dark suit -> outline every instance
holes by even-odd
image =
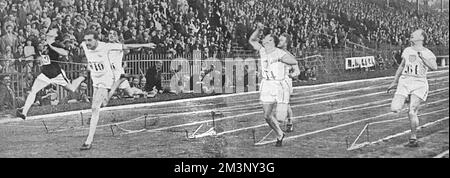
[[[161,79],[161,69],[159,72],[156,68],[156,66],[153,66],[149,68],[146,73],[146,77],[145,75],[147,81],[146,85],[144,89],[146,91],[152,91],[154,86],[158,90],[162,90]]]

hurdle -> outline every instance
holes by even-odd
[[[203,127],[204,124],[202,124],[189,136],[186,137],[189,139],[193,139],[200,138],[208,136],[217,136],[216,126],[215,121],[215,116],[218,115],[222,115],[223,117],[223,112],[211,111],[212,123],[212,127],[208,130],[203,133],[199,134],[197,134],[199,130]],[[188,133],[185,134],[188,135]]]
[[[366,124],[355,140],[352,144],[347,150],[347,151],[351,151],[357,149],[362,148],[369,145],[373,145],[378,143],[387,141],[393,138],[401,136],[410,133],[411,131],[409,130],[399,133],[391,135],[381,139],[371,142],[368,140],[365,142],[359,144],[355,144],[360,138],[364,131],[367,131],[367,134],[369,134],[368,129],[370,125],[380,124],[394,122],[408,119],[408,117],[403,117],[401,118],[400,118],[375,122],[374,122]],[[427,127],[443,121],[449,119],[449,117],[445,117],[436,121],[428,123],[418,127],[417,130],[420,130]],[[448,108],[446,109],[436,110],[436,111],[428,113],[422,115],[426,115],[436,113],[443,111],[448,110]]]

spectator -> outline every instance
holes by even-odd
[[[53,105],[57,105],[59,101],[58,100],[58,96],[55,90],[56,90],[54,85],[50,85],[46,87],[45,88],[38,92],[37,97],[36,97],[38,101],[41,106]]]
[[[15,53],[17,50],[17,46],[19,46],[19,39],[13,32],[13,25],[7,25],[6,28],[6,34],[1,37],[0,40],[0,52],[6,52],[6,47],[8,46],[12,48],[12,51],[10,52]]]
[[[307,70],[308,70],[306,67],[302,66],[300,66],[300,71],[301,71],[298,78],[300,81],[301,82],[307,82],[309,79],[307,74]]]
[[[16,61],[12,52],[12,48],[10,46],[6,46],[6,50],[4,54],[0,56],[0,65],[2,69],[1,72],[4,73],[15,73],[17,72],[16,67]]]
[[[306,75],[309,81],[310,80],[315,81],[317,80],[316,73],[316,67],[314,66],[312,67],[307,69],[306,74]]]
[[[398,51],[393,51],[393,57],[395,66],[399,66],[401,64],[402,60],[401,53],[402,53],[401,50],[396,50]]]
[[[162,76],[162,69],[163,65],[162,61],[156,61],[155,66],[150,67],[147,71],[145,77],[147,82],[146,82],[145,86],[144,91],[150,92],[154,90],[156,90],[160,93],[164,92],[161,84]]]
[[[20,106],[18,106],[18,100],[15,96],[15,92],[14,91],[11,87],[11,77],[7,75],[0,75],[0,111],[7,110],[15,109]]]
[[[132,82],[131,85],[132,85],[131,88],[132,94],[134,98],[145,97],[147,97],[148,93],[142,90],[141,83],[141,79],[139,77],[135,77]]]
[[[378,69],[383,70],[387,69],[386,68],[386,67],[384,59],[381,54],[378,54],[376,59],[376,63],[378,67]]]

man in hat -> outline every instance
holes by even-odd
[[[64,87],[71,92],[75,92],[81,82],[85,80],[87,75],[86,72],[82,72],[80,76],[76,79],[71,82],[69,80],[66,76],[65,72],[59,65],[60,56],[67,56],[68,52],[59,45],[55,40],[57,36],[57,29],[51,29],[46,35],[46,39],[45,44],[38,54],[37,53],[37,58],[40,64],[42,73],[38,75],[33,84],[31,91],[26,100],[24,107],[17,110],[17,116],[25,120],[27,116],[28,112],[32,105],[35,101],[36,95],[42,89],[51,84],[59,85]]]

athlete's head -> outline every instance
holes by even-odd
[[[93,50],[97,48],[98,44],[98,42],[99,36],[97,31],[89,31],[85,33],[84,37],[84,41],[86,45],[87,48],[91,50]]]
[[[267,34],[269,35],[266,35],[262,42],[262,45],[265,47],[274,47],[278,46],[279,42],[278,36],[277,38],[276,36],[272,34]]]
[[[119,39],[118,34],[115,30],[110,30],[108,34],[108,38],[109,42],[115,43],[119,43]]]
[[[292,41],[290,35],[286,33],[284,33],[280,36],[279,41],[278,47],[283,49],[287,50],[290,45],[291,47],[291,43]]]
[[[423,44],[424,41],[426,41],[427,36],[424,30],[420,29],[419,29],[415,31],[411,34],[410,41],[411,42],[414,44],[412,45],[417,44]]]

